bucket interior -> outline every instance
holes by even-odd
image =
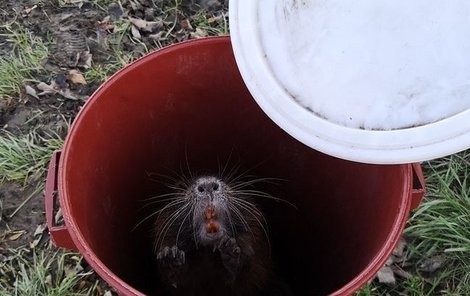
[[[118,291],[120,283],[125,283],[146,294],[161,295],[155,273],[151,225],[150,221],[133,230],[136,225],[150,213],[143,200],[156,195],[168,192],[168,188],[154,179],[156,174],[170,175],[190,169],[193,174],[217,174],[221,165],[239,166],[238,173],[249,171],[249,175],[284,179],[274,185],[264,184],[261,189],[296,205],[295,209],[283,203],[258,200],[269,224],[272,252],[276,273],[288,283],[295,295],[325,295],[339,289],[356,277],[372,260],[384,246],[390,233],[403,222],[396,221],[398,213],[403,210],[404,199],[408,198],[406,166],[397,165],[391,166],[359,164],[330,157],[315,151],[295,140],[273,123],[258,107],[246,88],[237,69],[228,37],[186,43],[148,56],[124,70],[105,84],[84,108],[74,124],[64,149],[60,178],[61,202],[66,205],[65,218],[78,228],[72,236],[83,237],[81,249],[87,259],[106,281],[116,275]],[[101,269],[109,269],[114,275],[106,275]]]

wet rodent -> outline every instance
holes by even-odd
[[[209,295],[213,293],[222,293],[227,296],[249,295],[290,295],[280,291],[274,292],[273,283],[273,270],[270,255],[270,247],[265,218],[250,196],[275,197],[249,188],[254,182],[225,182],[221,179],[213,176],[202,176],[170,188],[176,192],[160,196],[166,203],[160,207],[155,224],[155,250],[157,262],[158,276],[167,293],[171,295]]]

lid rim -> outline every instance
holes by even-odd
[[[248,1],[232,0],[230,4],[230,23],[232,44],[238,67],[247,86],[257,103],[268,116],[278,125],[288,133],[301,142],[315,149],[327,154],[344,159],[366,163],[385,164],[407,163],[432,159],[440,157],[464,150],[470,147],[470,110],[463,111],[457,114],[435,122],[420,126],[405,129],[389,130],[361,130],[332,123],[316,115],[297,103],[287,91],[280,86],[268,65],[260,41],[260,33],[257,25],[257,1]]]

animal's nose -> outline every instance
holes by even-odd
[[[201,193],[211,193],[215,192],[219,190],[220,186],[217,182],[203,182],[197,186],[197,191]]]

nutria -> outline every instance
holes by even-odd
[[[213,176],[203,176],[184,182],[177,186],[170,186],[174,192],[156,197],[166,204],[159,209],[155,225],[155,249],[159,279],[169,295],[222,295],[226,296],[251,295],[288,295],[291,293],[276,291],[280,288],[273,288],[273,270],[270,255],[270,246],[265,219],[262,213],[253,201],[253,197],[266,197],[279,200],[267,194],[249,188],[256,181],[240,182],[225,182],[221,179]]]

